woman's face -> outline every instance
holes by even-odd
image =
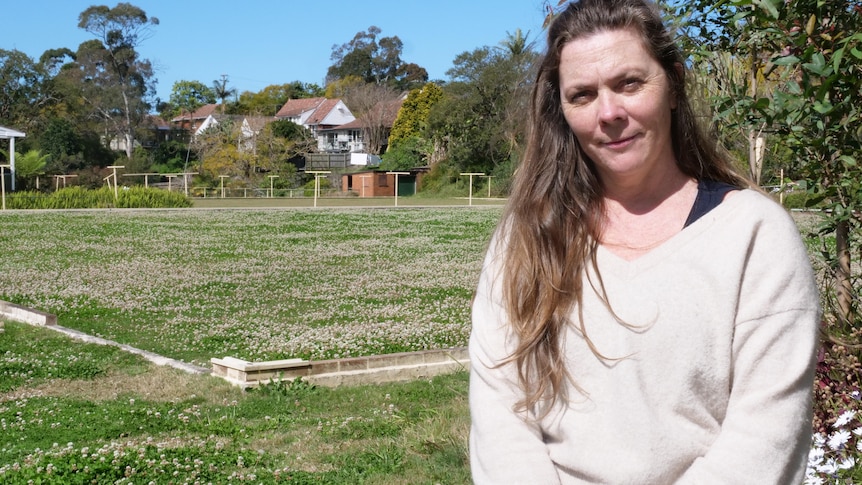
[[[675,105],[667,77],[661,66],[644,46],[639,36],[632,30],[612,30],[598,32],[569,42],[562,49],[559,69],[561,102],[565,118],[584,151],[595,164],[600,177],[607,183],[622,183],[637,184],[651,173],[655,174],[676,165],[671,142],[671,112]]]

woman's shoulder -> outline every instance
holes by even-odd
[[[725,197],[724,202],[731,208],[735,209],[739,212],[743,212],[754,218],[760,218],[775,219],[787,221],[792,221],[788,209],[784,207],[777,201],[767,194],[757,189],[748,188],[744,189],[729,191]]]

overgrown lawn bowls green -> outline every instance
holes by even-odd
[[[58,324],[175,358],[206,364],[211,357],[232,356],[253,361],[298,357],[312,359],[335,358],[466,345],[469,329],[469,303],[481,266],[481,258],[502,210],[498,207],[351,209],[90,211],[52,212],[33,211],[0,213],[0,246],[4,249],[0,264],[0,298],[58,315]]]

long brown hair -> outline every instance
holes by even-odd
[[[603,186],[593,163],[583,152],[563,115],[559,81],[560,52],[568,42],[600,31],[630,29],[640,35],[646,48],[663,67],[677,103],[671,120],[671,134],[674,153],[680,170],[690,178],[717,180],[741,187],[747,184],[730,167],[728,162],[702,134],[686,92],[682,54],[664,25],[659,9],[647,0],[581,0],[572,2],[549,26],[547,51],[539,67],[531,102],[531,128],[524,158],[516,173],[512,192],[501,224],[499,241],[504,244],[503,281],[503,302],[517,340],[515,351],[504,364],[514,363],[524,396],[516,408],[521,411],[538,409],[539,416],[546,414],[558,399],[567,399],[565,381],[577,386],[565,364],[562,337],[567,325],[576,325],[594,353],[603,358],[585,333],[581,308],[584,276],[588,263],[598,272],[595,251],[601,234],[603,207]],[[573,312],[578,314],[577,322],[570,321]],[[598,288],[603,291],[599,274]]]

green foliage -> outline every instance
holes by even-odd
[[[352,40],[340,46],[333,46],[331,57],[333,61],[327,72],[327,78],[328,82],[355,76],[360,78],[366,83],[387,85],[399,89],[409,89],[416,85],[427,82],[428,76],[426,69],[412,63],[405,63],[401,58],[403,43],[397,36],[377,38],[382,29],[372,25],[366,32],[358,32]]]
[[[155,172],[169,174],[183,172],[185,162],[185,158],[188,154],[191,160],[196,160],[196,153],[188,151],[188,147],[186,144],[176,140],[170,140],[160,144],[152,150],[151,154],[153,162],[151,170]]]
[[[292,379],[284,379],[280,372],[276,378],[268,382],[264,382],[257,387],[251,390],[267,396],[272,396],[278,399],[287,398],[292,402],[298,399],[302,399],[316,392],[317,387],[300,377]]]
[[[173,84],[170,96],[169,101],[173,109],[168,115],[172,117],[191,114],[201,106],[214,103],[216,99],[216,95],[210,87],[199,81],[178,80]]]
[[[39,144],[44,152],[50,155],[55,159],[60,159],[66,156],[75,154],[83,151],[84,147],[84,143],[80,136],[75,130],[73,125],[69,120],[60,118],[52,118],[43,132],[39,135]]]
[[[47,93],[44,86],[45,76],[39,65],[31,58],[21,51],[0,49],[0,118],[5,126],[16,127],[20,130],[26,130],[32,120],[37,119],[38,108],[42,103],[47,101]]]
[[[312,136],[308,129],[289,120],[276,120],[269,124],[274,135],[280,137],[293,141],[303,141]]]
[[[382,170],[392,171],[407,170],[426,165],[427,158],[433,147],[432,143],[417,136],[400,140],[393,145],[390,145],[388,149],[382,156],[382,161],[379,168]]]
[[[426,132],[430,113],[433,106],[443,98],[443,91],[436,83],[428,83],[419,89],[411,90],[402,105],[390,132],[389,145],[391,147],[399,143],[416,137],[427,136]]]
[[[426,195],[454,197],[458,197],[463,196],[466,191],[466,181],[460,176],[461,170],[452,161],[444,160],[433,165],[428,173],[423,177],[420,195]]]
[[[533,62],[537,55],[531,50],[521,51],[515,45],[514,50],[486,47],[463,53],[456,57],[452,67],[447,73],[453,81],[444,87],[445,97],[432,108],[428,123],[435,143],[443,152],[440,156],[449,159],[459,171],[490,173],[498,165],[506,162],[519,153],[527,132],[526,122],[528,118],[527,103]]]
[[[37,150],[29,150],[24,154],[16,153],[16,177],[22,182],[17,187],[24,189],[34,185],[34,177],[45,174],[45,168],[51,155],[42,155],[41,151]]]
[[[295,82],[276,85],[267,86],[257,93],[247,91],[240,93],[238,104],[229,111],[235,114],[253,114],[265,116],[274,116],[287,100],[292,99],[310,98],[323,96],[323,89],[316,84],[293,81]]]
[[[8,209],[70,209],[93,208],[166,208],[191,207],[191,202],[183,193],[171,192],[162,189],[135,187],[118,189],[118,197],[115,199],[113,190],[106,187],[98,189],[87,189],[77,186],[63,188],[50,194],[24,191],[7,194],[6,204]]]

